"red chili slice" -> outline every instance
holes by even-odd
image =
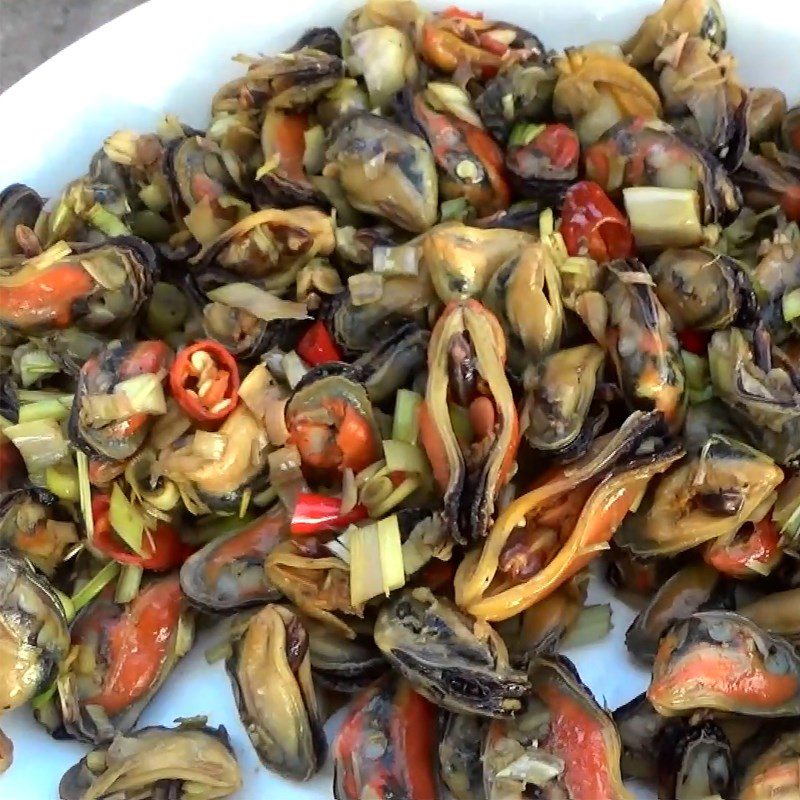
[[[343,529],[353,523],[366,518],[368,510],[362,505],[356,505],[351,511],[341,513],[341,498],[312,493],[299,493],[290,525],[290,532],[294,535],[303,535]]]
[[[220,422],[232,412],[238,401],[239,375],[235,358],[217,341],[205,339],[197,342],[179,351],[170,371],[169,378],[171,394],[186,413],[200,423],[208,424]]]
[[[342,361],[342,355],[324,323],[319,319],[304,334],[296,346],[296,351],[305,362],[313,366],[332,361]]]
[[[590,181],[583,181],[573,185],[566,193],[561,214],[561,231],[567,250],[571,256],[587,254],[600,263],[617,258],[625,258],[633,254],[633,238],[628,221],[611,201],[598,184]]]
[[[695,355],[702,356],[706,356],[708,344],[710,337],[707,333],[693,329],[686,329],[678,332],[677,336],[682,348]]]

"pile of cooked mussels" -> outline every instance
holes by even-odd
[[[237,792],[243,781],[227,732],[201,716],[143,729],[136,721],[203,628],[217,621],[205,657],[226,671],[246,735],[263,766],[296,781],[311,779],[332,753],[336,800],[627,800],[627,779],[649,782],[663,800],[787,800],[800,797],[800,448],[800,113],[777,89],[744,87],[725,44],[726,24],[715,0],[668,0],[627,40],[550,50],[531,31],[454,7],[432,14],[409,0],[370,0],[335,30],[314,28],[277,56],[236,57],[244,73],[216,91],[205,132],[166,115],[155,132],[116,131],[105,140],[84,174],[46,202],[32,187],[15,183],[0,193],[0,710],[25,706],[54,738],[79,740],[93,749],[60,780],[60,800],[213,800]],[[609,714],[559,649],[599,641],[613,625],[610,605],[587,603],[590,573],[638,611],[617,658],[634,660],[652,672],[647,692]],[[342,726],[329,743],[322,724],[344,705]],[[0,771],[11,763],[12,743],[0,735]]]

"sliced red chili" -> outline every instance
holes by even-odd
[[[683,349],[698,356],[706,356],[708,344],[710,337],[706,332],[693,329],[685,329],[676,334]]]
[[[219,342],[206,339],[197,342],[179,351],[170,370],[169,378],[171,393],[183,410],[196,421],[206,424],[220,422],[230,414],[238,402],[239,374],[235,359]]]
[[[313,366],[332,361],[342,361],[342,355],[324,323],[319,319],[304,334],[296,346],[296,351],[305,362]]]
[[[179,567],[195,549],[182,541],[177,530],[171,524],[161,522],[156,529],[143,537],[142,544],[143,556],[131,551],[123,541],[114,533],[109,520],[110,497],[103,493],[95,493],[92,498],[92,509],[94,528],[92,543],[96,550],[121,564],[141,567],[142,569],[161,572]]]
[[[367,517],[367,509],[362,505],[357,505],[348,512],[342,513],[341,508],[341,498],[312,493],[299,493],[290,525],[290,532],[294,535],[303,535],[343,529],[349,525]]]
[[[599,185],[590,181],[582,181],[575,184],[567,190],[562,208],[561,231],[567,250],[571,256],[587,254],[600,263],[616,258],[625,258],[633,254],[633,238],[628,221],[611,201]]]
[[[543,130],[531,141],[533,148],[545,154],[553,167],[564,169],[576,163],[580,154],[580,144],[577,136],[573,130],[563,123],[546,124]]]

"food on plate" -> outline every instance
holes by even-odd
[[[244,783],[226,732],[197,718],[138,728],[139,717],[195,643],[195,627],[222,621],[206,660],[224,660],[242,729],[238,738],[263,767],[294,781],[310,781],[332,755],[336,800],[629,800],[628,778],[647,781],[664,800],[766,800],[799,792],[797,717],[800,707],[800,257],[800,108],[774,87],[746,87],[726,46],[726,23],[717,0],[666,0],[622,43],[578,43],[557,52],[515,21],[453,6],[433,13],[408,0],[368,0],[336,29],[314,27],[280,53],[236,57],[243,73],[215,90],[205,130],[166,115],[152,131],[118,130],[103,141],[84,172],[52,199],[19,182],[0,191],[0,713],[27,705],[46,732],[94,747],[60,781],[61,800],[228,797]],[[590,588],[602,578],[636,614],[623,639],[630,654],[651,673],[647,691],[609,714],[560,650],[597,642],[618,622]],[[343,722],[329,741],[322,725],[344,702]],[[0,732],[0,773],[11,765],[12,745]]]

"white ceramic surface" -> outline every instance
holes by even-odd
[[[103,138],[118,128],[151,130],[166,111],[197,127],[205,126],[211,96],[221,83],[241,73],[242,68],[230,60],[235,53],[279,52],[309,26],[339,25],[358,1],[327,0],[152,0],[68,47],[0,96],[0,186],[23,180],[50,197],[68,180],[82,173]],[[210,639],[205,637],[173,673],[141,718],[141,724],[169,724],[175,717],[207,714],[211,723],[227,726],[242,768],[244,786],[234,800],[318,800],[331,797],[331,764],[313,781],[300,785],[285,781],[261,767],[238,720],[222,664],[206,665],[203,653]],[[779,86],[792,104],[800,100],[800,6],[792,0],[721,0],[729,24],[729,48],[738,58],[743,79],[753,85]],[[551,49],[598,39],[617,40],[632,33],[644,14],[660,6],[659,0],[462,0],[462,7],[487,10],[492,17],[515,22],[537,33]],[[52,741],[32,720],[29,709],[21,709],[0,719],[15,746],[14,765],[0,780],[1,800],[43,800],[56,797],[61,774],[86,751],[80,744]],[[613,709],[646,687],[646,674],[630,662],[621,639],[633,616],[631,610],[614,600],[614,632],[606,641],[569,653],[600,702]],[[605,587],[595,582],[590,593],[591,603],[609,600]]]

